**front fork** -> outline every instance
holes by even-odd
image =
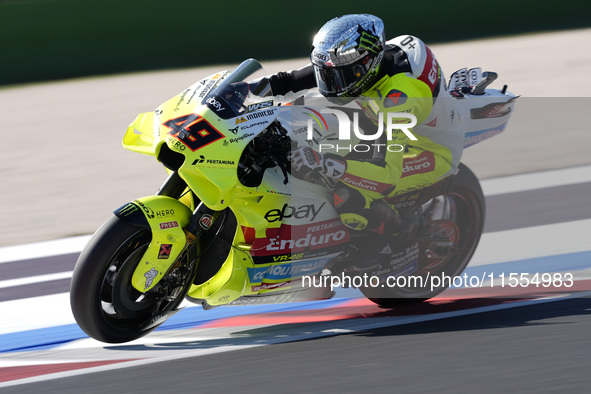
[[[215,220],[216,220],[220,213],[209,208],[193,194],[193,201],[196,208],[189,219],[189,223],[184,229],[187,239],[187,246],[191,247],[194,243],[205,231],[209,230]],[[186,182],[179,176],[177,172],[172,172],[156,194],[174,198],[178,200],[182,197],[183,193],[187,188]]]
[[[114,214],[122,220],[138,227],[148,228],[151,232],[152,239],[141,259],[132,276],[131,284],[137,290],[144,293],[154,288],[160,281],[164,277],[176,267],[175,262],[195,245],[197,241],[205,231],[209,230],[220,213],[205,206],[193,193],[193,204],[188,204],[196,207],[192,213],[190,208],[178,200],[183,198],[187,185],[183,179],[176,172],[172,172],[158,191],[155,196],[144,197],[133,201],[116,210]]]

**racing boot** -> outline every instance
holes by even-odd
[[[382,234],[391,234],[397,238],[399,244],[403,244],[408,239],[416,236],[420,234],[425,225],[425,221],[422,215],[418,214],[399,214],[395,208],[381,199],[382,200],[375,200],[371,203],[370,210],[372,213],[372,222],[368,223],[368,230],[374,232]]]
[[[424,226],[424,220],[422,216],[417,214],[399,215],[395,208],[387,203],[382,199],[370,201],[369,205],[367,200],[358,190],[347,187],[337,187],[334,192],[334,203],[335,207],[339,213],[343,224],[353,230],[367,230],[379,234],[391,234],[397,237],[402,245],[409,237],[415,236],[420,233]]]

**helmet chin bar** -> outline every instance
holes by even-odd
[[[379,69],[381,65],[377,65],[379,66],[373,71],[368,72],[364,78],[359,82],[358,86],[346,92],[338,97],[350,97],[354,98],[362,95],[377,82],[376,80],[379,73]]]
[[[365,63],[360,62],[346,66],[338,67],[326,67],[313,63],[315,76],[320,92],[326,97],[353,97],[361,95],[373,85],[379,72],[383,58],[384,53],[383,51],[374,58]]]

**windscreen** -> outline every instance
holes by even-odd
[[[223,119],[233,118],[245,113],[271,106],[273,105],[273,97],[270,85],[265,73],[259,62],[253,59],[248,59],[241,64],[231,73],[222,80],[219,85],[210,92],[204,99],[202,104],[207,106],[211,110],[218,116]]]

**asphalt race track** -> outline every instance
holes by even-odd
[[[333,301],[249,307],[223,307],[204,312],[200,307],[188,306],[147,337],[127,344],[107,345],[87,338],[73,322],[68,303],[69,280],[77,255],[89,236],[50,240],[93,231],[87,227],[106,218],[117,203],[157,189],[162,171],[155,166],[126,185],[115,169],[133,165],[134,153],[107,156],[116,139],[93,132],[82,138],[66,138],[62,146],[48,138],[34,153],[44,157],[48,166],[14,170],[4,183],[21,189],[1,194],[1,203],[12,208],[4,214],[8,220],[0,228],[0,393],[33,392],[37,393],[198,391],[362,392],[589,392],[591,363],[589,330],[591,303],[591,243],[588,236],[591,219],[587,193],[591,192],[590,137],[587,117],[589,79],[572,84],[572,73],[563,73],[563,82],[554,81],[558,94],[545,94],[540,83],[524,70],[529,62],[516,67],[515,60],[538,40],[540,47],[557,38],[575,43],[591,37],[591,30],[460,44],[449,46],[434,48],[441,62],[465,55],[468,60],[478,57],[476,48],[506,48],[504,59],[513,59],[499,78],[522,80],[509,89],[524,96],[506,133],[467,150],[465,160],[482,179],[487,202],[487,222],[481,243],[466,273],[471,285],[450,289],[427,303],[388,310],[378,308],[351,289],[339,289]],[[0,101],[8,97],[40,99],[31,93],[58,95],[73,90],[98,92],[98,83],[113,86],[131,80],[145,91],[134,92],[144,101],[148,88],[140,83],[140,76],[131,75],[0,90]],[[52,127],[87,112],[84,95],[68,98],[68,115],[51,112],[48,118]],[[40,197],[48,201],[38,223],[24,220],[39,211],[28,206]],[[574,67],[590,68],[591,58],[564,60]],[[18,152],[2,150],[2,167],[12,170],[10,158]],[[115,107],[120,115],[130,111],[111,100],[96,113]],[[529,286],[508,281],[511,273],[528,278]],[[97,116],[91,128],[108,125],[110,117]],[[109,170],[116,183],[112,188],[99,170]],[[63,150],[76,149],[73,157],[56,155],[58,145]],[[95,144],[92,157],[80,150],[88,144]],[[552,284],[532,281],[552,274]],[[106,193],[102,201],[84,195]],[[183,89],[180,83],[164,99]],[[190,75],[185,71],[174,74],[181,79]],[[99,180],[93,184],[87,177],[97,174]],[[66,172],[49,178],[47,171]],[[76,188],[68,187],[67,180],[76,180]],[[97,169],[87,165],[87,159],[97,163]],[[17,120],[2,118],[13,126]],[[504,64],[496,57],[489,63]],[[78,224],[82,216],[88,223]]]
[[[3,392],[76,392],[81,387],[97,387],[88,391],[129,392],[183,389],[260,391],[260,387],[282,387],[285,392],[307,391],[381,392],[392,386],[409,393],[439,388],[442,392],[519,390],[527,392],[570,387],[572,392],[583,392],[590,380],[584,372],[589,365],[588,330],[591,287],[591,249],[585,229],[591,222],[591,212],[576,217],[587,205],[586,193],[591,191],[591,166],[552,172],[483,182],[489,209],[488,226],[478,251],[466,273],[471,278],[497,277],[494,287],[488,283],[477,288],[450,289],[428,303],[389,311],[376,307],[350,289],[340,290],[335,299],[321,302],[253,307],[218,308],[208,312],[192,306],[175,315],[159,330],[142,339],[123,345],[106,345],[84,337],[69,315],[67,300],[68,281],[77,253],[0,263],[0,275],[7,280],[0,281],[0,314],[11,317],[0,331],[0,383]],[[563,285],[503,285],[498,282],[501,273],[559,273]],[[560,176],[567,184],[557,191],[555,187],[546,187],[550,176]],[[562,210],[549,214],[545,208],[558,198],[564,202]],[[7,255],[35,254],[14,248],[3,248]],[[520,191],[506,192],[508,186],[518,184]],[[58,244],[53,251],[71,247]],[[573,274],[574,282],[567,281],[567,274]],[[534,224],[528,221],[529,216],[538,218]],[[65,273],[66,278],[54,279]]]

